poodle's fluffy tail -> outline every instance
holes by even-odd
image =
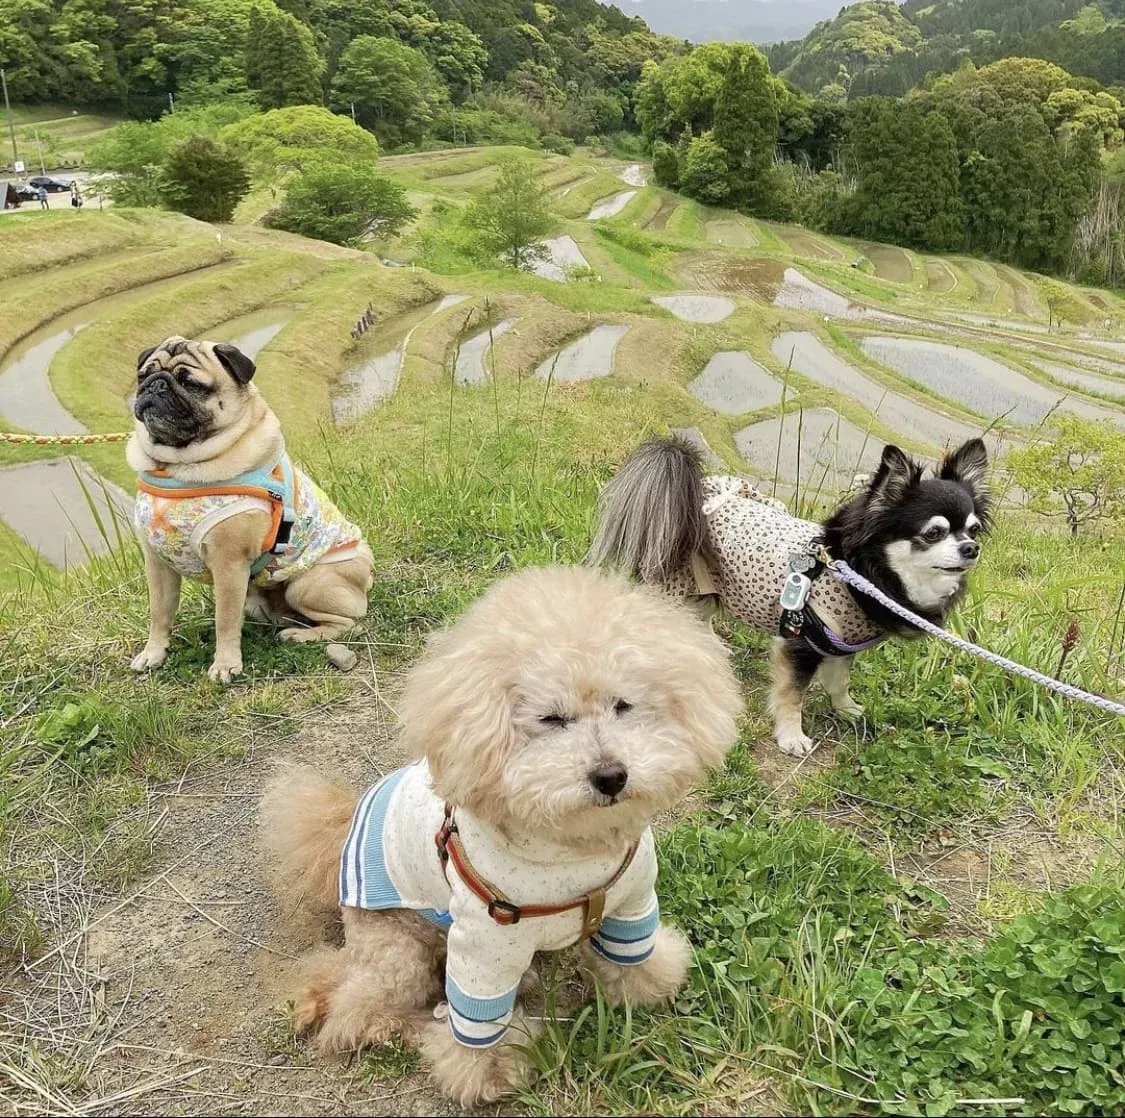
[[[279,898],[292,901],[317,911],[329,912],[339,907],[339,871],[341,854],[359,797],[354,791],[330,782],[314,770],[304,766],[285,765],[271,779],[262,802],[263,842],[270,856],[270,875]]]
[[[683,439],[671,438],[649,440],[632,452],[614,478],[603,488],[599,501],[599,525],[587,559],[588,564],[619,569],[645,583],[659,585],[668,581],[705,547],[705,520],[703,514],[703,467],[699,452]]]

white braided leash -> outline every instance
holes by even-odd
[[[888,596],[870,581],[852,569],[843,560],[834,560],[826,564],[837,578],[861,591],[924,632],[960,650],[1072,699],[1089,704],[1106,712],[1125,717],[1125,705],[1062,682],[984,649],[954,635],[913,613]]]

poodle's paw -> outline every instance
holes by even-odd
[[[295,1035],[300,1036],[317,1030],[326,1017],[328,1007],[326,997],[314,991],[308,991],[296,1002],[292,1017],[292,1027]]]
[[[428,1022],[421,1035],[420,1044],[423,1057],[429,1065],[431,1075],[438,1088],[462,1108],[492,1103],[528,1084],[533,1077],[533,1068],[525,1055],[516,1046],[529,1043],[530,1034],[527,1020],[517,1011],[505,1039],[493,1047],[476,1049],[460,1044],[452,1035],[446,1021]]]
[[[243,665],[241,656],[217,656],[208,670],[208,676],[211,680],[224,684],[230,684],[243,672]]]
[[[581,967],[586,974],[596,980],[610,1003],[616,1005],[626,1002],[638,1006],[652,1006],[671,1000],[686,981],[692,953],[688,940],[677,928],[661,924],[654,937],[652,953],[643,963],[627,966],[611,963],[588,946],[583,949]]]
[[[812,739],[801,731],[778,732],[777,743],[781,752],[794,757],[804,758],[810,755],[816,747]]]
[[[133,658],[130,664],[131,670],[137,673],[142,673],[160,667],[165,663],[168,653],[167,645],[154,644],[150,643],[138,654]]]

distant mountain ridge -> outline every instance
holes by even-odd
[[[615,0],[617,6],[628,15],[640,15],[654,31],[700,42],[716,40],[768,43],[801,38],[819,22],[836,16],[839,10],[855,0]]]

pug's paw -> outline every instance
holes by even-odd
[[[208,675],[211,680],[224,684],[229,684],[238,676],[242,674],[243,667],[241,657],[235,658],[222,658],[217,656],[208,670]]]
[[[167,647],[158,645],[148,645],[136,656],[132,660],[130,664],[131,670],[138,673],[142,673],[162,666],[167,658]]]

